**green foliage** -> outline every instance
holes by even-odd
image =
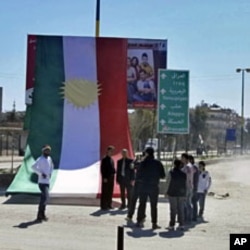
[[[138,109],[129,115],[130,128],[133,146],[135,150],[140,150],[139,145],[140,141],[143,146],[145,144],[148,138],[155,137],[156,131],[155,133],[156,123],[155,111],[142,109]]]

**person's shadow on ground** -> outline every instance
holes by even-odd
[[[123,210],[117,209],[119,210],[115,209],[105,210],[98,209],[98,210],[90,214],[92,216],[97,217],[101,217],[99,216],[110,214],[112,216],[121,215],[125,215],[127,214],[127,210]]]
[[[169,230],[171,231],[161,232],[160,231],[159,236],[163,238],[179,238],[184,236],[185,231],[175,230]]]
[[[23,222],[18,225],[12,226],[15,228],[25,229],[29,227],[37,224],[41,224],[42,222],[39,221],[35,219],[35,220],[27,222]]]
[[[135,238],[149,237],[153,237],[157,235],[157,234],[154,230],[150,229],[146,229],[140,228],[134,226],[133,228],[132,226],[132,231],[128,232],[127,233],[128,236]]]
[[[192,224],[187,225],[187,228],[191,229],[201,224],[205,224],[209,223],[209,221],[202,219],[204,218],[200,218],[196,221],[191,223]]]

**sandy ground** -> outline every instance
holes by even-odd
[[[97,207],[98,201],[91,201],[92,206],[72,205],[59,205],[60,201],[51,199],[51,204],[48,208],[48,214],[50,217],[50,221],[41,224],[37,224],[33,222],[37,208],[37,198],[32,196],[16,196],[12,199],[0,196],[0,215],[1,219],[0,226],[0,250],[38,250],[42,249],[53,250],[115,250],[117,244],[116,240],[117,226],[124,225],[124,250],[149,249],[160,250],[164,249],[183,250],[229,250],[229,233],[250,233],[250,167],[249,160],[245,159],[240,161],[229,161],[207,167],[213,178],[213,185],[210,191],[220,195],[227,193],[231,194],[228,198],[222,199],[219,197],[208,197],[206,206],[205,217],[206,223],[199,223],[190,227],[183,233],[178,231],[174,232],[168,232],[165,228],[168,223],[169,217],[168,202],[162,197],[159,203],[159,223],[163,228],[155,231],[151,230],[149,206],[147,209],[148,218],[143,229],[127,227],[124,219],[127,211],[120,211],[116,209],[108,213],[101,213]],[[85,204],[90,202],[82,200],[78,203]]]

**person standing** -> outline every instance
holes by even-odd
[[[100,206],[102,210],[112,209],[112,200],[114,185],[114,180],[115,170],[114,161],[112,158],[113,153],[115,148],[113,146],[109,146],[107,149],[106,156],[102,159],[101,164],[101,174],[102,178],[101,193],[101,202]]]
[[[174,230],[175,226],[176,219],[176,215],[178,216],[179,228],[180,230],[184,230],[184,208],[187,190],[186,189],[186,180],[187,178],[185,173],[181,170],[182,166],[182,164],[180,160],[176,159],[174,162],[174,168],[169,172],[166,185],[167,185],[167,194],[169,199],[170,209],[170,221],[168,229],[170,230]]]
[[[48,204],[49,196],[49,189],[50,181],[53,170],[53,162],[51,156],[50,158],[51,148],[49,145],[44,145],[42,149],[42,154],[36,161],[33,165],[32,168],[34,172],[38,175],[38,182],[39,188],[41,192],[39,207],[38,208],[37,221],[41,222],[43,221],[47,221],[48,219],[45,214],[46,206]]]
[[[139,192],[138,183],[139,181],[136,173],[135,175],[135,180],[134,185],[132,191],[131,200],[128,211],[127,217],[124,219],[127,220],[129,222],[131,222],[136,208],[136,204],[139,197]],[[137,173],[138,170],[142,161],[143,161],[145,156],[145,152],[143,152],[141,156],[136,158],[133,163],[134,167],[134,169],[136,172]],[[144,220],[146,218],[145,214],[144,216]]]
[[[199,211],[198,216],[199,218],[203,218],[204,211],[205,207],[205,201],[207,193],[211,186],[212,182],[212,180],[210,174],[205,168],[206,165],[204,161],[200,161],[199,164],[199,171],[200,169],[199,176],[198,187],[197,191],[199,207]]]
[[[193,178],[194,172],[192,164],[190,162],[188,154],[184,153],[183,153],[181,157],[181,160],[184,166],[182,169],[183,172],[186,173],[187,177],[187,190],[185,206],[185,220],[189,225],[192,221],[193,211],[192,203],[193,189]]]
[[[195,221],[197,221],[198,205],[198,196],[197,191],[198,187],[199,175],[199,170],[195,163],[194,157],[191,155],[189,155],[189,160],[193,167],[193,193],[192,197],[193,215],[192,220]]]
[[[137,217],[137,222],[136,227],[142,227],[145,216],[147,198],[150,197],[151,212],[152,230],[160,228],[157,224],[157,207],[159,191],[159,182],[161,178],[165,178],[165,171],[163,166],[161,162],[155,159],[154,158],[154,150],[151,146],[145,150],[145,159],[141,163],[137,173],[138,186],[139,194],[139,205]]]
[[[121,153],[122,154],[122,158],[118,160],[117,165],[117,171],[116,180],[120,187],[121,199],[122,204],[121,205],[120,209],[125,209],[126,207],[126,197],[125,192],[126,190],[127,198],[127,206],[130,207],[132,189],[134,180],[135,178],[135,172],[133,166],[133,160],[129,158],[128,157],[128,153],[127,149],[123,149]]]

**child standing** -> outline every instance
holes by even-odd
[[[203,218],[204,211],[205,207],[205,201],[207,193],[210,187],[212,182],[211,177],[208,171],[206,171],[205,167],[206,165],[204,161],[200,161],[199,164],[199,177],[197,193],[199,205],[199,210],[198,217]]]

